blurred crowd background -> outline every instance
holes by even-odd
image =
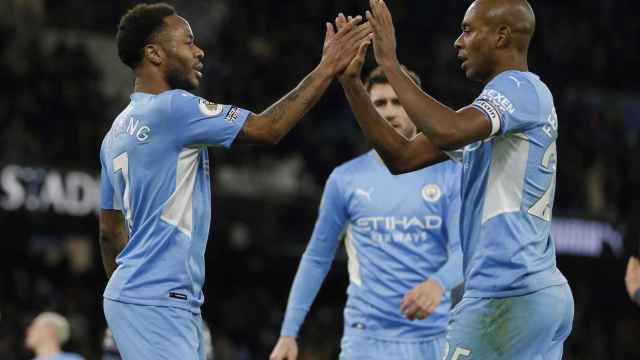
[[[101,294],[106,282],[99,255],[97,235],[99,145],[112,120],[127,103],[133,84],[132,74],[118,61],[114,39],[118,19],[136,1],[32,0],[4,0],[0,2],[0,226],[4,234],[0,240],[0,359],[9,360],[31,358],[23,343],[26,326],[37,313],[48,309],[67,315],[74,331],[66,349],[83,354],[87,359],[101,359],[104,325]],[[640,144],[640,83],[635,69],[640,63],[640,3],[633,0],[599,1],[536,0],[531,2],[537,15],[537,30],[530,52],[530,68],[546,82],[554,94],[559,120],[559,165],[554,216],[554,233],[558,248],[558,265],[570,280],[576,303],[574,330],[566,344],[565,359],[640,359],[640,312],[629,300],[623,287],[624,268],[629,255],[638,253],[640,206]],[[207,251],[204,317],[210,326],[217,360],[265,359],[277,339],[290,284],[313,226],[324,181],[333,167],[368,150],[339,86],[333,85],[315,109],[275,148],[245,147],[227,151],[212,149],[214,222]],[[198,93],[214,102],[235,104],[259,113],[294,86],[320,59],[325,23],[339,12],[363,15],[367,0],[285,1],[245,0],[211,0],[207,1],[169,1],[191,22],[198,45],[205,50],[205,79]],[[469,104],[482,88],[464,78],[452,47],[468,1],[389,1],[396,22],[400,61],[421,75],[425,90],[455,108]],[[347,281],[345,255],[340,253],[305,324],[300,339],[302,359],[335,359],[338,349]],[[365,70],[375,65],[370,55]]]

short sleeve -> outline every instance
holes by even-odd
[[[449,158],[457,163],[461,163],[463,162],[464,154],[464,148],[448,151],[443,151]]]
[[[115,198],[115,194],[114,189],[112,185],[110,177],[108,175],[108,169],[102,163],[101,170],[101,176],[100,180],[101,196],[100,204],[102,209],[110,209],[121,210]]]
[[[177,91],[172,94],[171,103],[172,120],[176,122],[177,136],[181,146],[196,146],[200,145],[215,146],[222,146],[229,148],[242,128],[250,112],[236,106],[217,104],[184,91]]]
[[[490,136],[526,131],[536,126],[539,121],[539,101],[536,89],[529,79],[522,73],[513,71],[509,71],[500,74],[489,83],[471,105],[471,106],[484,114],[491,123],[492,130]]]

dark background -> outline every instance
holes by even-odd
[[[99,144],[114,117],[127,104],[133,81],[132,73],[117,60],[114,38],[118,19],[135,1],[29,0],[3,0],[0,7],[0,173],[0,359],[27,359],[30,355],[23,347],[25,327],[35,314],[47,309],[64,313],[72,322],[73,338],[65,348],[99,360],[104,323],[100,298],[106,282],[100,261],[97,239]],[[640,359],[640,312],[629,300],[624,289],[624,270],[628,254],[638,253],[638,235],[640,170],[635,159],[640,152],[640,87],[636,70],[640,62],[640,3],[630,0],[602,1],[569,1],[537,0],[532,2],[537,18],[537,31],[530,52],[530,68],[546,82],[554,95],[559,119],[559,163],[554,217],[559,267],[570,280],[576,303],[574,330],[565,347],[565,359]],[[368,149],[339,87],[333,84],[316,108],[275,148],[245,147],[211,151],[214,177],[213,225],[207,252],[206,302],[202,313],[212,328],[217,359],[266,359],[277,338],[289,288],[314,222],[322,186],[332,168]],[[198,93],[215,102],[236,104],[259,113],[289,90],[319,62],[325,23],[338,13],[363,14],[368,1],[336,1],[195,0],[170,2],[191,22],[198,45],[205,50],[205,79]],[[421,76],[425,90],[455,109],[470,103],[482,87],[463,78],[452,46],[468,1],[389,1],[397,27],[399,59]],[[345,256],[340,253],[305,324],[300,339],[302,359],[335,359],[338,349],[347,280]],[[375,66],[370,57],[365,70]]]

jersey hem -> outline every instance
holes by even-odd
[[[503,298],[510,297],[521,296],[529,294],[543,290],[550,287],[564,285],[569,283],[565,278],[564,280],[547,284],[545,285],[533,288],[527,288],[515,290],[494,292],[488,291],[476,290],[472,290],[466,291],[462,298]]]
[[[446,335],[446,328],[439,332],[424,337],[412,338],[406,338],[377,336],[374,331],[369,331],[355,328],[345,327],[343,332],[343,336],[356,337],[371,339],[381,341],[401,343],[417,343],[430,342],[438,338]]]
[[[118,302],[130,304],[152,306],[177,308],[188,311],[194,314],[200,314],[201,312],[200,305],[196,308],[192,306],[187,305],[183,305],[179,303],[175,302],[168,303],[167,301],[148,299],[144,299],[132,298],[121,296],[117,297],[104,294],[103,298]]]

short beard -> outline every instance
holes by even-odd
[[[194,90],[196,87],[188,78],[185,74],[176,67],[172,66],[168,70],[166,74],[166,80],[171,89],[180,89],[188,91]]]

